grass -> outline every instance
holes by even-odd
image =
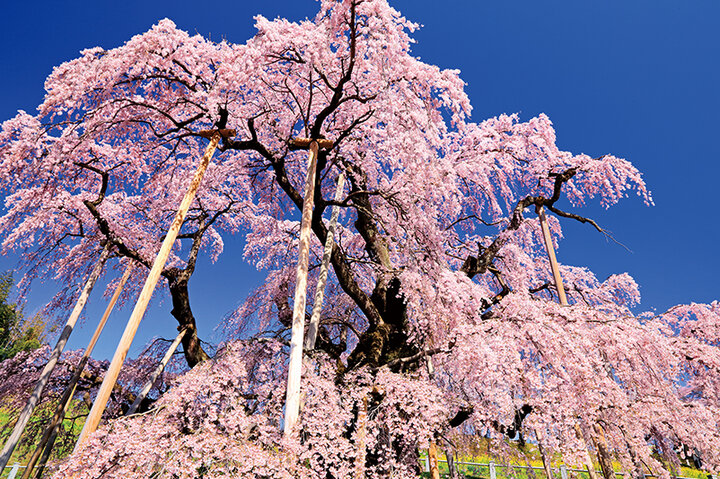
[[[21,440],[8,461],[8,468],[0,472],[0,479],[8,477],[11,466],[17,463],[25,465],[34,451],[42,436],[45,426],[54,414],[57,403],[56,399],[44,403],[37,407],[26,428]],[[82,428],[83,422],[76,419],[87,415],[88,409],[84,401],[78,400],[72,403],[62,424],[61,432],[58,436],[50,460],[56,460],[67,456],[72,450],[74,443]],[[12,432],[17,416],[9,411],[7,407],[0,407],[0,443],[3,445]],[[18,471],[18,477],[22,474],[23,468]]]
[[[509,468],[490,453],[490,440],[481,439],[473,444],[471,454],[459,455],[455,460],[461,462],[471,462],[483,464],[495,462],[496,479],[546,479],[541,456],[535,445],[531,444],[526,444],[524,452],[512,445],[510,464],[517,467]],[[488,465],[482,466],[456,464],[457,471],[469,479],[490,479]],[[698,469],[682,466],[676,476],[697,479],[708,479],[708,473]],[[589,479],[589,475],[580,466],[566,465],[568,469],[568,479]],[[557,455],[552,458],[552,471],[555,479],[560,479],[560,466],[563,462],[561,456]],[[439,462],[441,477],[450,476],[446,462]],[[616,472],[623,472],[620,464],[614,461],[613,465]],[[420,460],[425,461],[426,451],[422,451]],[[445,456],[439,452],[439,461],[445,461]],[[526,466],[531,466],[536,469],[529,471]],[[595,464],[595,470],[600,471],[599,465]],[[429,473],[423,473],[423,477],[430,477]],[[602,474],[598,474],[601,479]]]

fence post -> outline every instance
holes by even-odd
[[[495,464],[492,462],[490,462],[489,465],[489,469],[490,479],[496,479],[496,473]]]
[[[20,465],[17,461],[12,467],[12,468],[8,476],[8,479],[15,479],[16,476],[20,467]]]
[[[562,464],[560,467],[561,479],[568,479],[567,470],[566,465]]]
[[[429,474],[430,470],[429,460],[428,456],[425,456],[423,459],[424,468],[424,472],[428,472]]]

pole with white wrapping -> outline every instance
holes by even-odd
[[[319,276],[314,299],[312,315],[308,327],[308,332],[305,341],[305,349],[310,350],[314,349],[317,335],[327,279],[332,250],[334,245],[334,239],[337,222],[339,216],[340,208],[337,204],[333,206],[330,222],[327,233]],[[341,172],[338,178],[334,200],[338,203],[342,198],[345,179],[344,173]]]
[[[328,140],[302,139],[296,139],[291,142],[291,146],[298,148],[309,148],[308,165],[302,212],[295,290],[288,376],[285,407],[284,426],[284,434],[289,435],[297,422],[300,404],[300,387],[302,371],[302,362],[308,266],[309,262],[309,247],[314,199],[317,158],[319,147],[332,146],[332,142]]]
[[[179,345],[187,330],[186,328],[183,328],[169,347],[161,361],[151,375],[125,415],[129,416],[135,413],[149,392],[153,385],[161,375]]]

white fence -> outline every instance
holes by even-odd
[[[16,479],[16,477],[20,471],[20,469],[24,469],[25,467],[16,462],[14,465],[10,466],[6,466],[5,469],[10,469],[10,470],[7,476],[7,479]],[[0,477],[2,477],[4,473],[4,469],[3,471],[0,471]]]
[[[523,469],[528,469],[544,471],[543,467],[516,465],[497,465],[491,462],[487,463],[466,462],[460,461],[453,461],[455,465],[460,466],[464,465],[478,467],[488,468],[489,475],[490,479],[497,479],[497,475],[496,468],[501,467]],[[564,465],[559,465],[560,479],[569,479],[568,471],[572,472],[587,473],[586,469],[580,469],[568,468]],[[16,479],[20,469],[25,467],[16,462],[13,466],[6,466],[6,469],[10,469],[9,473],[6,479]],[[423,457],[425,472],[430,472],[429,466],[428,457]],[[687,478],[679,476],[673,476],[673,479],[696,479],[694,478]],[[624,473],[615,471],[615,475],[623,477]],[[719,479],[716,475],[709,475],[709,479]],[[656,476],[645,474],[645,478],[655,477]],[[602,476],[602,471],[596,471],[601,478]],[[448,462],[443,459],[439,459],[438,462]],[[0,477],[3,476],[4,471],[1,472]]]
[[[497,465],[493,462],[483,463],[456,461],[452,461],[456,466],[460,466],[464,465],[484,468],[488,469],[489,479],[497,479],[497,468],[503,468],[526,469],[544,471],[544,467],[535,466],[513,465]],[[560,479],[569,479],[568,472],[575,472],[588,474],[586,469],[579,469],[569,468],[563,464],[559,466],[560,475]],[[430,472],[428,457],[423,458],[425,472]],[[616,476],[624,477],[626,473],[620,472],[615,472]],[[675,479],[696,479],[677,476],[671,476]],[[707,479],[719,479],[714,475],[709,475]],[[644,478],[651,478],[656,476],[645,474]],[[597,471],[599,477],[602,477],[602,471]],[[447,463],[447,460],[441,459],[437,461]]]

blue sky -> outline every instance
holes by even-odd
[[[656,204],[649,208],[633,196],[607,211],[594,204],[578,212],[594,217],[633,252],[607,241],[587,226],[564,221],[565,237],[557,254],[562,263],[587,266],[602,279],[613,273],[628,272],[639,282],[643,298],[642,309],[663,310],[678,303],[720,300],[716,278],[720,260],[716,247],[720,239],[720,220],[715,202],[720,165],[720,28],[720,3],[715,0],[675,1],[659,0],[549,1],[402,1],[390,3],[424,28],[417,32],[414,52],[426,62],[460,70],[472,102],[476,121],[503,113],[519,113],[523,120],[544,112],[554,121],[560,148],[596,156],[609,153],[631,160],[644,174]],[[27,3],[12,2],[4,6],[0,22],[0,65],[0,121],[11,118],[19,108],[32,112],[42,99],[44,79],[58,63],[75,58],[80,50],[94,46],[114,48],[164,17],[171,18],[180,28],[216,39],[243,42],[253,34],[253,15],[282,16],[295,21],[315,14],[317,3],[311,0],[260,2],[161,2],[128,0],[123,2],[39,1]],[[191,299],[202,337],[217,340],[211,329],[261,280],[261,276],[242,263],[242,243],[230,240],[218,264],[201,263],[191,282]],[[173,337],[176,323],[169,313],[170,301],[155,302],[139,329],[132,355],[153,336]],[[115,313],[96,350],[98,357],[110,357],[130,311],[129,306]],[[105,305],[97,293],[93,295],[85,323],[70,341],[69,347],[83,347]],[[29,300],[28,312],[38,307],[53,293],[51,284],[37,286]],[[14,258],[0,258],[0,270],[13,268]]]

